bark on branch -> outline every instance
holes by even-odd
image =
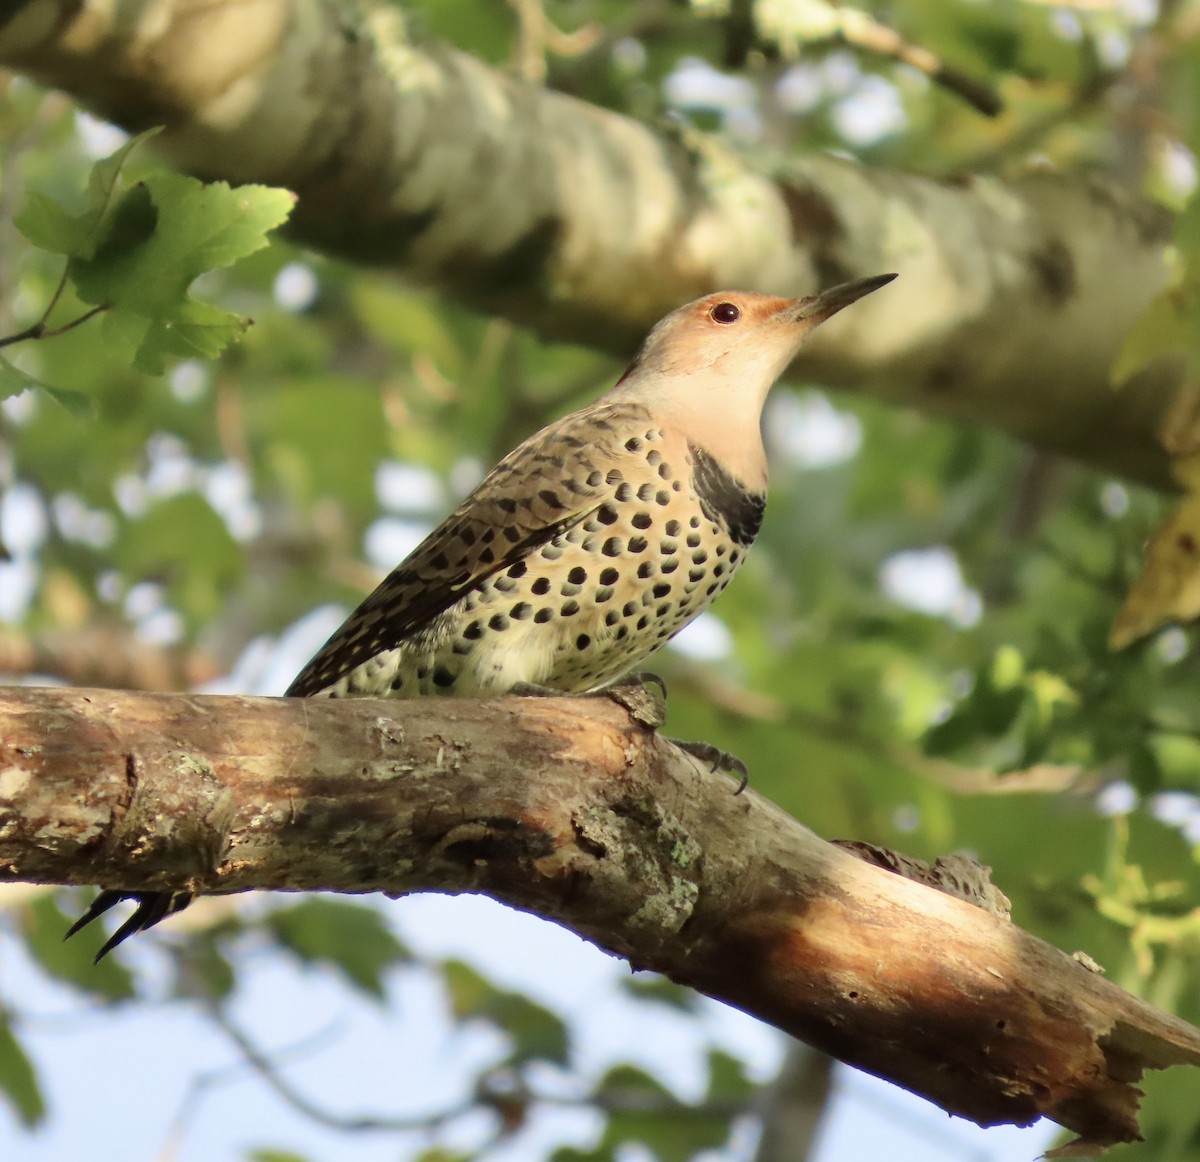
[[[12,688],[0,691],[0,880],[224,892],[249,889],[479,892],[562,924],[639,968],[651,968],[760,1017],[853,1065],[891,1080],[978,1124],[1027,1123],[1045,1115],[1098,1144],[1136,1138],[1137,1080],[1144,1069],[1200,1063],[1200,1031],[1147,1005],[1001,917],[854,857],[820,839],[754,792],[742,794],[604,699],[322,701],[135,694],[98,690]]]
[[[802,359],[804,374],[928,412],[994,426],[1040,445],[1161,486],[1170,479],[1157,431],[1180,384],[1179,368],[1163,365],[1114,392],[1107,375],[1123,335],[1165,281],[1164,248],[1171,226],[1164,212],[1089,177],[1036,174],[1014,181],[939,182],[813,155],[758,168],[704,135],[663,131],[506,75],[463,53],[414,39],[397,7],[330,0],[15,0],[0,19],[0,64],[57,87],[129,130],[166,123],[160,143],[177,165],[205,177],[284,184],[300,195],[293,226],[299,240],[364,263],[385,264],[468,303],[530,325],[543,334],[626,352],[665,311],[702,292],[728,286],[793,295],[859,275],[900,270],[896,293],[870,300],[824,328]]]

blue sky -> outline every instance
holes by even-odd
[[[0,1134],[5,1162],[58,1162],[72,1158],[150,1162],[207,1162],[243,1158],[250,1149],[267,1146],[294,1150],[317,1162],[391,1162],[412,1156],[427,1142],[419,1135],[339,1135],[316,1126],[279,1100],[252,1073],[237,1071],[238,1052],[186,1003],[135,1007],[112,1014],[87,1006],[34,970],[11,935],[0,938],[0,998],[34,1017],[22,1031],[46,1083],[53,1114],[46,1129],[27,1136],[0,1113]],[[522,989],[566,1016],[577,1033],[578,1066],[592,1076],[615,1062],[631,1060],[655,1073],[682,1097],[698,1097],[704,1084],[701,1047],[712,1042],[746,1060],[755,1077],[769,1078],[781,1058],[783,1040],[773,1029],[723,1006],[709,1002],[698,1023],[662,1007],[633,1002],[617,987],[628,968],[560,928],[481,898],[428,895],[380,903],[401,936],[418,955],[469,959],[503,986]],[[339,1113],[415,1114],[456,1102],[474,1068],[500,1051],[494,1033],[457,1029],[446,1019],[444,998],[426,973],[407,969],[392,975],[386,1009],[356,998],[325,970],[302,970],[253,953],[247,956],[235,1017],[267,1050],[309,1042],[283,1069],[288,1079],[322,1105]],[[816,1162],[875,1157],[886,1147],[890,1162],[1032,1162],[1048,1145],[1053,1127],[981,1130],[875,1079],[842,1069]],[[489,1156],[497,1162],[529,1162],[556,1141],[590,1142],[599,1128],[593,1117],[570,1110],[553,1110],[535,1117],[527,1135]],[[164,980],[164,953],[144,937],[131,946],[130,962],[151,981]],[[217,1071],[227,1079],[204,1090],[181,1134],[172,1136],[196,1075]],[[478,1142],[483,1126],[465,1124],[449,1143],[466,1147]],[[746,1134],[735,1148],[713,1158],[749,1159],[753,1143]]]

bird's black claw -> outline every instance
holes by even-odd
[[[749,780],[748,767],[740,758],[710,743],[699,741],[690,741],[671,739],[672,744],[701,761],[709,764],[713,772],[721,771],[736,776],[739,780],[739,784],[734,794],[739,795],[747,788]]]
[[[135,892],[115,890],[104,890],[94,899],[85,913],[71,925],[64,937],[68,939],[121,901],[128,899],[136,901],[137,906],[132,914],[116,930],[103,945],[94,958],[95,964],[132,934],[149,929],[163,919],[185,908],[193,898],[192,892]]]
[[[662,676],[650,671],[636,671],[626,676],[620,683],[639,684],[643,686],[650,685],[657,685],[661,692],[661,696],[664,702],[669,698],[667,682]]]
[[[77,919],[68,929],[64,936],[64,940],[69,939],[81,930],[106,912],[123,898],[123,894],[115,891],[101,891],[91,902],[86,912]]]

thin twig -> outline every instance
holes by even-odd
[[[1099,100],[1119,79],[1119,74],[1105,71],[1097,74],[1084,83],[1071,100],[1065,104],[1033,118],[1002,143],[978,153],[957,164],[954,169],[963,173],[976,174],[994,171],[1015,155],[1025,153],[1033,149],[1053,130],[1059,126],[1074,121]]]
[[[174,1162],[190,1125],[195,1118],[208,1091],[237,1080],[255,1071],[250,1062],[244,1058],[236,1062],[195,1075],[185,1092],[163,1142],[154,1158],[154,1162]],[[336,1026],[331,1024],[325,1028],[307,1036],[291,1045],[275,1050],[272,1055],[277,1065],[287,1060],[295,1060],[315,1052],[336,1031]]]
[[[10,226],[16,208],[21,200],[24,187],[22,157],[42,144],[56,120],[62,117],[69,103],[64,94],[49,93],[44,95],[28,118],[12,132],[3,147],[5,181],[0,184],[0,221]],[[11,304],[14,298],[12,264],[8,257],[10,248],[6,246],[0,257],[0,318],[4,326],[10,325]],[[7,98],[9,87],[15,79],[13,73],[5,73],[0,83],[0,92]]]
[[[565,32],[553,24],[544,11],[542,0],[508,0],[518,19],[518,32],[515,50],[515,68],[519,76],[536,84],[544,83],[547,72],[547,51],[565,57],[580,55],[592,50],[600,42],[604,29],[598,22],[591,22],[572,32]]]
[[[68,268],[65,263],[59,281],[48,303],[37,321],[20,333],[4,338],[0,338],[0,348],[26,339],[41,337],[50,314],[58,302],[66,286]]]
[[[925,75],[935,84],[955,94],[985,116],[996,117],[1004,110],[1004,103],[995,89],[946,63],[932,51],[905,39],[894,29],[881,23],[864,11],[854,8],[837,8],[838,35],[847,45],[865,52],[901,63]]]
[[[388,1116],[370,1114],[344,1115],[334,1113],[319,1106],[280,1075],[274,1057],[259,1048],[241,1028],[233,1021],[219,1004],[210,1002],[205,1009],[216,1027],[237,1047],[254,1073],[286,1103],[311,1120],[336,1131],[351,1133],[376,1132],[429,1131],[469,1112],[474,1108],[470,1100],[428,1115]]]
[[[281,1100],[305,1117],[329,1129],[344,1133],[384,1132],[391,1133],[414,1132],[432,1133],[442,1126],[481,1107],[492,1110],[500,1119],[497,1138],[505,1133],[505,1111],[516,1105],[525,1108],[536,1104],[567,1108],[597,1109],[607,1113],[650,1113],[688,1118],[703,1114],[730,1119],[753,1111],[746,1101],[720,1101],[691,1105],[669,1097],[660,1098],[635,1089],[614,1088],[599,1094],[553,1095],[534,1091],[520,1072],[510,1066],[481,1074],[470,1099],[426,1115],[386,1116],[371,1114],[341,1115],[322,1107],[285,1079],[278,1070],[284,1059],[311,1052],[316,1042],[329,1037],[329,1028],[283,1049],[267,1053],[230,1016],[218,998],[201,995],[205,1014],[241,1053],[242,1064],[195,1076],[154,1162],[173,1162],[200,1099],[208,1089],[232,1080],[245,1069],[259,1077]],[[191,976],[186,954],[176,951],[183,972]]]
[[[64,264],[60,278],[52,295],[41,317],[40,322],[44,325],[58,303],[66,286],[68,275],[69,264]]]
[[[71,321],[54,328],[47,328],[42,331],[41,337],[46,338],[56,337],[66,332],[85,323],[97,315],[110,309],[110,304],[101,304],[90,309]]]
[[[109,303],[95,306],[69,322],[50,329],[45,324],[48,316],[61,292],[63,284],[61,282],[50,304],[39,320],[22,331],[9,336],[0,338],[0,349],[22,341],[57,337],[81,325],[97,315],[109,309]]]

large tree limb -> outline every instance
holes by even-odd
[[[382,702],[150,695],[94,690],[0,689],[0,880],[231,892],[248,888],[479,892],[563,924],[603,948],[750,1012],[860,1068],[882,1075],[981,1125],[1051,1117],[1095,1144],[1137,1137],[1135,1081],[1145,1069],[1200,1062],[1200,1032],[1140,1001],[997,915],[863,861],[823,841],[752,791],[742,795],[604,699]]]
[[[862,304],[824,328],[803,358],[806,374],[938,414],[995,426],[1029,441],[1159,485],[1170,478],[1157,431],[1180,382],[1178,369],[1161,365],[1115,392],[1107,376],[1123,334],[1164,283],[1168,216],[1136,198],[1087,178],[1035,173],[1016,181],[939,182],[815,156],[758,169],[708,137],[664,131],[513,78],[455,50],[416,41],[393,4],[353,9],[341,0],[15,0],[0,28],[0,64],[60,88],[128,129],[166,123],[161,145],[179,166],[205,177],[276,182],[300,194],[293,224],[296,238],[357,261],[386,264],[476,306],[530,324],[542,333],[625,352],[661,314],[690,297],[722,285],[796,295],[856,275],[899,270],[897,290]]]

